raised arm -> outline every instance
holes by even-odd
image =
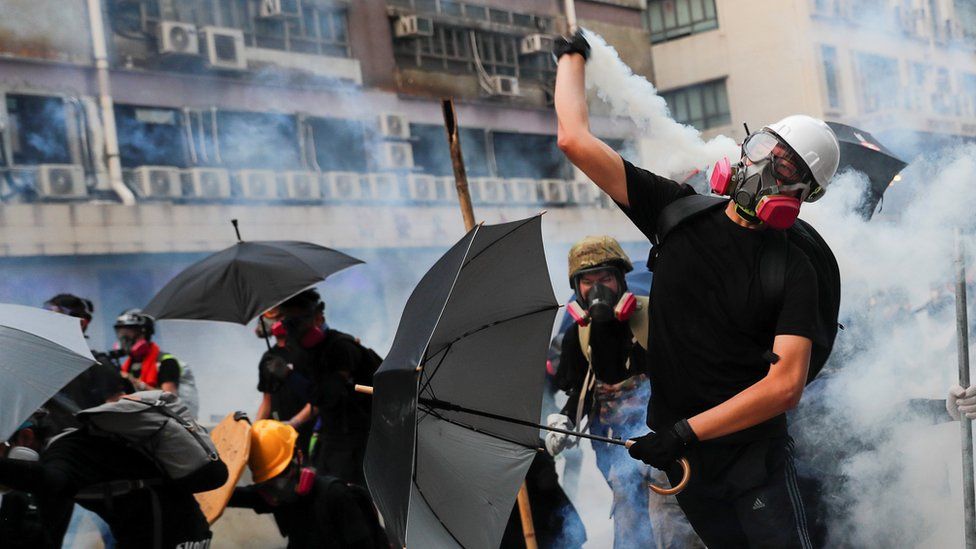
[[[589,47],[579,30],[570,40],[559,39],[554,49],[558,59],[554,101],[558,124],[558,146],[572,163],[581,170],[605,192],[618,203],[629,206],[623,160],[611,147],[590,133],[588,112],[585,93],[585,65],[589,52]]]

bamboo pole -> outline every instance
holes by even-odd
[[[957,278],[956,283],[957,350],[960,386],[966,388],[970,386],[969,344],[968,337],[969,333],[966,287],[965,250],[958,228],[955,233],[956,261]],[[976,487],[974,487],[974,459],[972,421],[961,413],[960,422],[961,428],[965,541],[965,549],[976,549]]]
[[[473,229],[475,225],[475,221],[462,152],[459,134],[459,129],[453,99],[446,98],[441,100],[448,142],[459,202],[466,231]]]

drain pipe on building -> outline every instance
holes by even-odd
[[[111,187],[124,205],[134,205],[136,201],[133,192],[123,183],[118,139],[110,84],[109,69],[101,0],[87,0],[94,59],[98,86],[99,103],[104,135],[105,151],[105,158]]]

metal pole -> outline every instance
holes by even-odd
[[[567,35],[573,33],[578,29],[574,0],[565,0],[564,5],[564,9],[567,21],[568,31]]]
[[[457,120],[453,99],[447,97],[441,101],[447,137],[458,196],[466,231],[470,231],[475,226],[475,222],[460,142]]]
[[[957,350],[959,373],[959,385],[965,388],[970,387],[970,375],[968,334],[969,330],[967,308],[965,259],[965,248],[958,228],[955,232],[956,262],[957,279],[956,285]],[[972,422],[962,413],[960,420],[961,429],[965,539],[965,549],[976,549],[976,487],[974,487],[974,460]]]
[[[134,205],[136,201],[134,195],[123,182],[120,159],[120,155],[109,73],[109,67],[102,11],[101,0],[88,0],[87,4],[89,15],[90,30],[93,47],[93,56],[96,69],[99,99],[105,142],[105,153],[110,183],[113,189],[125,205]]]

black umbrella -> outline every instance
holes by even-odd
[[[838,138],[840,149],[840,160],[837,173],[849,168],[865,173],[870,182],[870,188],[860,209],[861,214],[868,219],[872,216],[875,209],[892,180],[907,164],[865,130],[835,122],[827,122]]]
[[[470,408],[534,424],[540,416],[546,349],[558,304],[553,294],[542,245],[540,216],[505,224],[474,227],[429,270],[408,299],[391,351],[376,374],[372,425],[365,466],[368,487],[385,520],[387,530],[400,546],[490,548],[498,547],[519,488],[538,448],[538,428],[497,421],[458,411],[458,407]]]
[[[235,245],[214,254],[192,265],[177,275],[157,293],[142,312],[156,319],[184,319],[221,321],[246,324],[263,312],[335,273],[362,261],[335,250],[306,242],[292,241],[240,241]]]

